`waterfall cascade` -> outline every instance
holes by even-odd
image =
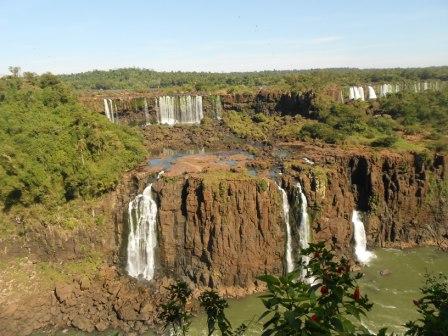
[[[350,86],[349,89],[348,96],[349,100],[365,100],[365,98],[373,100],[379,97],[384,97],[390,94],[397,93],[403,90],[406,90],[416,92],[416,93],[428,90],[440,90],[440,84],[438,80],[433,82],[424,82],[393,84],[384,83],[375,85],[373,84],[365,86]],[[341,91],[342,96],[341,101],[343,101],[343,96]],[[364,90],[366,87],[367,91]],[[378,95],[375,93],[378,92]]]
[[[299,241],[301,250],[308,248],[311,240],[311,234],[309,218],[307,209],[308,205],[306,197],[302,189],[300,182],[295,185],[300,195],[301,213],[301,217],[299,229],[299,233],[300,239]],[[307,266],[309,262],[309,257],[302,255],[302,259]],[[302,278],[305,278],[307,271],[305,267],[302,271]]]
[[[289,214],[290,208],[288,198],[285,190],[278,185],[277,186],[282,196],[283,210],[283,216],[286,227],[286,235],[287,233],[286,242],[286,270],[288,274],[294,270],[294,265],[292,247],[292,242],[290,222]]]
[[[367,240],[364,225],[360,217],[360,213],[355,209],[352,214],[352,221],[354,228],[355,250],[355,254],[359,262],[366,264],[372,259],[376,257],[375,254],[367,250]]]
[[[159,123],[171,125],[178,124],[199,124],[203,117],[202,96],[189,96],[161,96],[156,99],[156,105],[158,109],[158,113]]]
[[[152,184],[149,184],[144,190],[142,194],[137,195],[129,204],[128,208],[129,224],[129,231],[127,251],[127,271],[130,276],[137,278],[142,278],[146,280],[150,280],[154,277],[155,267],[155,249],[157,245],[156,229],[157,205],[152,195]]]

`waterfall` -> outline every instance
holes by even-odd
[[[354,89],[355,100],[359,100],[361,97],[360,92],[358,87],[354,87],[353,89]]]
[[[150,125],[149,116],[149,112],[147,100],[148,99],[144,98],[144,109],[145,121],[145,125]]]
[[[375,92],[372,86],[368,86],[368,99],[377,99],[376,93]]]
[[[359,86],[358,89],[359,99],[363,101],[365,101],[365,97],[364,90],[362,86]]]
[[[221,99],[219,95],[218,94],[215,98],[215,115],[218,120],[220,120],[222,117],[222,104]]]
[[[129,231],[127,251],[127,270],[129,275],[136,278],[142,278],[149,281],[153,278],[155,269],[155,249],[157,245],[156,229],[157,205],[152,195],[152,184],[149,184],[144,190],[142,194],[137,195],[129,204],[128,208],[129,224]]]
[[[352,214],[352,221],[354,228],[355,249],[355,253],[357,258],[360,263],[367,264],[371,259],[375,257],[373,253],[367,250],[367,240],[364,225],[360,217],[360,213],[355,209]]]
[[[289,219],[289,214],[290,208],[287,195],[285,190],[278,185],[277,186],[282,196],[283,210],[283,216],[286,227],[286,235],[287,233],[286,242],[286,270],[288,274],[294,270],[293,254],[292,251],[292,246],[291,229]]]
[[[107,117],[113,124],[115,120],[114,115],[113,103],[111,99],[103,99],[104,103],[104,108],[106,117]]]
[[[108,100],[107,99],[103,99],[104,104],[104,108],[105,114],[109,121],[110,120],[111,120],[109,107],[108,102]]]
[[[355,96],[354,87],[350,87],[349,90],[349,100],[354,100],[355,98]]]
[[[162,96],[158,98],[158,101],[159,123],[164,124],[173,125],[178,123],[183,124],[199,124],[203,117],[202,96],[189,96]]]
[[[307,249],[311,240],[311,233],[308,213],[307,209],[308,207],[307,200],[305,195],[302,189],[300,182],[295,184],[300,196],[300,201],[301,207],[300,211],[301,213],[301,217],[299,229],[299,234],[300,238],[299,242],[301,250]],[[309,256],[302,255],[302,260],[304,261],[305,267],[309,262]],[[302,271],[302,279],[305,279],[307,272],[306,266]]]

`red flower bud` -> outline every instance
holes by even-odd
[[[315,321],[316,323],[319,319],[316,314],[314,314],[311,316],[311,320]]]
[[[360,291],[359,287],[356,287],[353,295],[354,300],[357,301],[360,299]]]
[[[328,294],[329,291],[327,287],[326,286],[322,286],[320,289],[321,294],[324,295]]]

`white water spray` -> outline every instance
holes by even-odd
[[[152,195],[152,184],[149,184],[144,190],[142,194],[137,195],[129,204],[128,208],[129,222],[129,233],[127,251],[127,270],[129,275],[136,278],[142,278],[146,280],[150,280],[154,277],[155,269],[155,251],[157,244],[156,229],[157,205]]]
[[[367,240],[364,225],[360,217],[360,213],[355,209],[352,214],[352,221],[354,228],[355,250],[355,254],[357,258],[360,263],[366,264],[372,259],[376,257],[375,254],[367,250]]]
[[[289,214],[290,208],[287,195],[285,190],[278,185],[277,186],[282,196],[283,210],[283,216],[286,227],[286,235],[287,233],[286,242],[286,270],[288,274],[294,270],[294,266],[292,248],[291,227],[290,228]]]

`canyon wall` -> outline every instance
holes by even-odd
[[[448,190],[446,158],[437,154],[434,158],[426,158],[420,155],[387,153],[382,155],[361,154],[357,153],[337,155],[333,153],[314,156],[315,165],[306,164],[300,161],[290,163],[287,169],[288,175],[285,179],[293,205],[298,197],[293,186],[295,181],[300,181],[307,196],[314,240],[324,240],[333,248],[343,254],[352,255],[353,237],[353,227],[351,223],[351,214],[354,209],[362,211],[369,247],[410,247],[426,245],[435,245],[447,249],[448,235]],[[297,217],[294,221],[298,222],[298,205],[293,206],[292,215]],[[296,246],[298,243],[297,230],[293,228]]]

